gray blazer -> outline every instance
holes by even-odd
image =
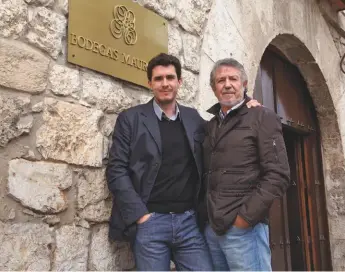
[[[113,142],[109,154],[109,161],[106,171],[106,176],[109,189],[113,195],[113,204],[110,222],[109,237],[113,240],[126,240],[130,241],[135,238],[136,228],[136,221],[145,214],[148,213],[146,206],[148,200],[162,160],[162,153],[161,140],[158,119],[153,108],[153,99],[146,104],[139,105],[131,108],[120,113],[116,122],[113,134]],[[196,201],[199,195],[202,172],[202,144],[204,137],[204,126],[205,122],[195,109],[179,105],[180,115],[195,161],[199,175],[199,179],[197,180]]]

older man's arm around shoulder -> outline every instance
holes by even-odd
[[[107,167],[106,174],[109,190],[114,194],[114,200],[124,222],[128,226],[134,223],[143,216],[148,213],[147,209],[141,198],[135,190],[132,183],[129,173],[130,149],[130,145],[132,129],[126,111],[121,113],[120,113],[117,119],[113,135],[113,142],[109,154],[109,162]]]
[[[274,200],[282,196],[288,188],[290,179],[290,173],[287,155],[284,141],[282,133],[282,126],[279,117],[273,112],[266,108],[262,107],[255,110],[259,112],[259,117],[256,124],[257,136],[257,145],[260,168],[260,176],[257,184],[257,188],[251,196],[244,202],[239,211],[239,216],[247,222],[248,224],[253,226],[264,219],[268,214],[270,208]]]

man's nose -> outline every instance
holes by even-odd
[[[228,79],[225,80],[225,86],[224,84],[225,88],[231,88],[232,84],[231,86],[231,81]]]
[[[162,84],[164,85],[162,86],[167,86],[168,85],[168,81],[167,78],[164,77],[163,80]]]

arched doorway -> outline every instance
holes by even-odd
[[[272,109],[281,117],[285,142],[288,154],[291,171],[291,185],[284,197],[275,201],[270,212],[270,244],[272,252],[272,270],[332,270],[330,250],[324,182],[323,177],[318,123],[313,103],[306,85],[298,69],[288,61],[278,49],[271,45],[265,52],[262,58],[256,80],[254,98],[262,102],[264,106]]]

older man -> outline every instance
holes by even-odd
[[[289,168],[280,119],[275,113],[264,107],[249,108],[244,105],[248,100],[245,92],[248,82],[246,73],[242,65],[234,59],[222,59],[215,64],[210,76],[210,84],[219,102],[207,111],[215,116],[208,123],[206,127],[206,136],[203,144],[207,206],[209,221],[205,231],[206,240],[209,246],[215,270],[271,270],[271,258],[269,245],[268,214],[272,202],[283,195],[289,185]]]

